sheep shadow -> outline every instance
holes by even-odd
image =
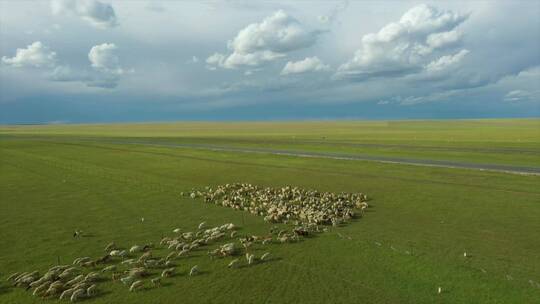
[[[84,301],[91,300],[98,298],[101,298],[106,296],[112,293],[112,291],[98,291],[96,294],[90,297],[86,297],[82,299],[78,300],[80,301]]]
[[[249,265],[250,264],[243,264],[236,267],[234,268],[238,269],[242,269],[247,268],[254,267],[265,264],[270,263],[277,262],[283,260],[281,257],[272,257],[267,259],[266,259],[263,261],[259,260],[253,264]]]
[[[186,255],[184,256],[178,257],[174,260],[179,260],[190,259],[200,257],[200,255]]]
[[[12,291],[12,288],[8,287],[9,286],[4,286],[0,285],[0,295],[6,294]]]
[[[161,282],[159,286],[152,287],[154,288],[158,288],[162,287],[165,288],[170,287],[174,285],[172,282]]]
[[[200,270],[197,272],[198,273],[192,276],[189,276],[189,274],[187,274],[188,279],[190,277],[192,277],[202,276],[209,275],[211,272],[210,271]]]

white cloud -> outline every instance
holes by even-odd
[[[88,57],[91,63],[91,66],[97,70],[110,74],[115,74],[120,75],[124,73],[124,70],[120,66],[118,57],[116,53],[117,48],[115,44],[111,43],[104,43],[99,45],[93,46],[88,54]]]
[[[330,65],[325,65],[318,57],[314,56],[315,57],[306,57],[305,59],[295,62],[291,61],[287,62],[281,72],[282,75],[295,74],[310,72],[327,71],[330,69]]]
[[[116,53],[118,48],[112,43],[104,43],[92,47],[88,54],[88,58],[90,62],[90,68],[74,68],[68,65],[58,65],[49,75],[49,79],[53,81],[62,82],[80,82],[90,87],[111,88],[117,87],[121,77],[128,73],[120,65],[120,61],[118,56]]]
[[[439,33],[434,33],[429,35],[426,40],[427,45],[432,49],[440,48],[457,43],[461,40],[462,36],[461,32],[456,30],[452,30],[452,31],[443,32]]]
[[[70,14],[78,16],[92,25],[97,28],[104,29],[114,27],[118,25],[115,12],[111,4],[105,3],[95,0],[51,0],[51,7],[53,14]]]
[[[54,66],[56,61],[56,53],[44,45],[40,41],[36,41],[30,45],[25,48],[18,48],[14,57],[9,58],[5,56],[2,57],[2,63],[9,65],[16,67],[47,67]]]
[[[389,23],[376,33],[370,33],[363,36],[361,47],[350,61],[340,66],[337,75],[339,77],[364,79],[373,77],[394,76],[417,73],[432,60],[434,53],[447,51],[449,47],[458,43],[463,35],[454,29],[467,19],[469,15],[463,15],[449,11],[440,11],[433,7],[425,5],[419,5],[406,12],[398,22]]]
[[[225,68],[254,67],[262,65],[264,63],[285,57],[288,52],[294,51],[312,46],[316,41],[321,31],[309,30],[296,19],[290,16],[283,11],[279,10],[259,23],[255,23],[251,24],[239,31],[235,38],[228,42],[228,48],[232,52],[228,55],[216,53],[206,59],[207,64]]]
[[[469,52],[468,50],[464,49],[462,51],[461,49],[458,53],[451,55],[446,55],[439,58],[433,61],[426,65],[425,69],[429,72],[440,71],[446,69],[459,63]]]
[[[513,102],[527,101],[531,99],[532,99],[532,95],[530,92],[523,90],[515,90],[508,92],[504,97],[504,101]]]

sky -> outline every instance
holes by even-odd
[[[195,120],[320,120],[343,119],[435,119],[513,117],[540,117],[540,1],[219,1],[137,1],[91,0],[11,1],[1,0],[0,8],[0,124],[122,122]]]

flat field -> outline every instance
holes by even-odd
[[[246,267],[227,269],[230,258],[210,260],[203,248],[190,257],[177,260],[178,275],[164,281],[164,286],[131,293],[119,282],[100,284],[98,296],[84,301],[90,303],[496,303],[540,303],[540,176],[535,174],[516,174],[492,171],[339,159],[323,156],[336,154],[423,160],[536,169],[540,168],[540,119],[510,120],[322,122],[285,122],[205,123],[14,126],[0,126],[0,303],[52,303],[57,301],[38,298],[23,289],[11,287],[4,279],[14,271],[45,270],[58,263],[69,263],[79,256],[100,257],[106,244],[113,241],[124,247],[147,242],[158,243],[163,235],[171,235],[174,228],[193,229],[204,220],[211,226],[232,222],[241,227],[239,233],[266,234],[271,226],[260,217],[180,196],[181,191],[236,182],[279,187],[289,185],[331,192],[362,192],[370,197],[370,207],[363,217],[297,243],[286,244],[254,245],[254,253],[272,252],[273,260]],[[186,274],[194,264],[203,272],[191,278]],[[293,151],[300,155],[279,155],[271,151]],[[76,228],[85,232],[82,238],[71,237]],[[153,254],[164,255],[166,251],[158,248]]]

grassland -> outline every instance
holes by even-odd
[[[483,120],[479,121],[354,122],[254,123],[202,123],[60,126],[0,126],[0,278],[13,271],[43,269],[58,261],[67,262],[79,256],[102,254],[104,245],[113,240],[126,246],[150,240],[156,241],[175,227],[192,228],[205,219],[209,224],[236,223],[245,231],[262,234],[270,228],[261,218],[180,197],[179,192],[196,187],[242,181],[269,186],[294,185],[328,191],[364,192],[370,196],[372,206],[364,218],[302,242],[288,245],[271,245],[269,249],[277,259],[268,263],[234,270],[226,269],[227,260],[212,261],[203,253],[179,264],[184,274],[173,278],[162,288],[130,293],[120,283],[107,285],[91,303],[220,303],[540,303],[540,259],[540,177],[470,170],[424,167],[368,162],[209,151],[158,146],[123,144],[118,141],[136,138],[140,140],[224,144],[234,146],[267,146],[323,151],[344,150],[351,153],[407,155],[411,157],[532,166],[540,164],[540,120]],[[2,279],[0,286],[0,303],[43,303],[24,290],[8,288]],[[190,279],[184,273],[195,263],[205,272]],[[90,235],[77,239],[70,237],[75,229],[81,229]],[[437,294],[437,286],[442,286],[444,293]],[[354,146],[350,144],[370,144],[378,146]],[[462,257],[465,250],[471,258]]]

